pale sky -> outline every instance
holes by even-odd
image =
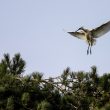
[[[89,29],[95,28],[106,22],[110,20],[110,0],[0,0],[0,59],[3,58],[3,53],[10,53],[11,57],[15,54],[19,52],[24,60],[26,61],[26,69],[25,73],[27,74],[31,73],[35,71],[42,72],[46,77],[51,76],[51,77],[60,75],[66,67],[70,67],[72,71],[78,71],[82,70],[86,71],[90,71],[90,67],[94,65],[98,67],[98,72],[100,75],[106,72],[110,72],[110,32],[103,36],[98,39],[96,45],[92,49],[92,55],[86,55],[87,45],[85,42],[71,36],[62,30],[64,29],[68,31],[76,31],[79,27],[83,26]]]

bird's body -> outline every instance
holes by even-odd
[[[67,32],[73,36],[86,41],[88,44],[87,54],[89,54],[89,51],[91,55],[91,48],[96,42],[96,38],[97,38],[105,34],[109,31],[110,31],[110,21],[102,25],[101,26],[91,30],[86,29],[82,27],[77,30],[78,31],[72,32]]]

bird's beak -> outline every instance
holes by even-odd
[[[80,27],[77,31],[76,29],[76,32],[80,30]]]
[[[83,27],[81,27],[77,30],[76,31],[76,32],[80,30],[83,30]]]

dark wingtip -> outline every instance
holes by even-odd
[[[67,32],[68,34],[72,34],[72,32]]]

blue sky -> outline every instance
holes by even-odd
[[[70,67],[72,71],[80,71],[78,70],[90,71],[90,67],[94,65],[98,66],[98,72],[101,74],[106,72],[110,72],[110,32],[98,39],[96,45],[92,49],[92,55],[86,55],[87,45],[85,42],[71,36],[62,30],[64,29],[68,31],[74,31],[78,28],[82,26],[91,29],[96,27],[110,20],[110,0],[53,0],[55,1],[49,0],[0,0],[0,59],[3,58],[3,53],[9,53],[12,57],[16,53],[20,53],[23,59],[27,62],[25,74],[31,73],[35,71],[43,72],[45,76],[59,76],[66,67]]]

